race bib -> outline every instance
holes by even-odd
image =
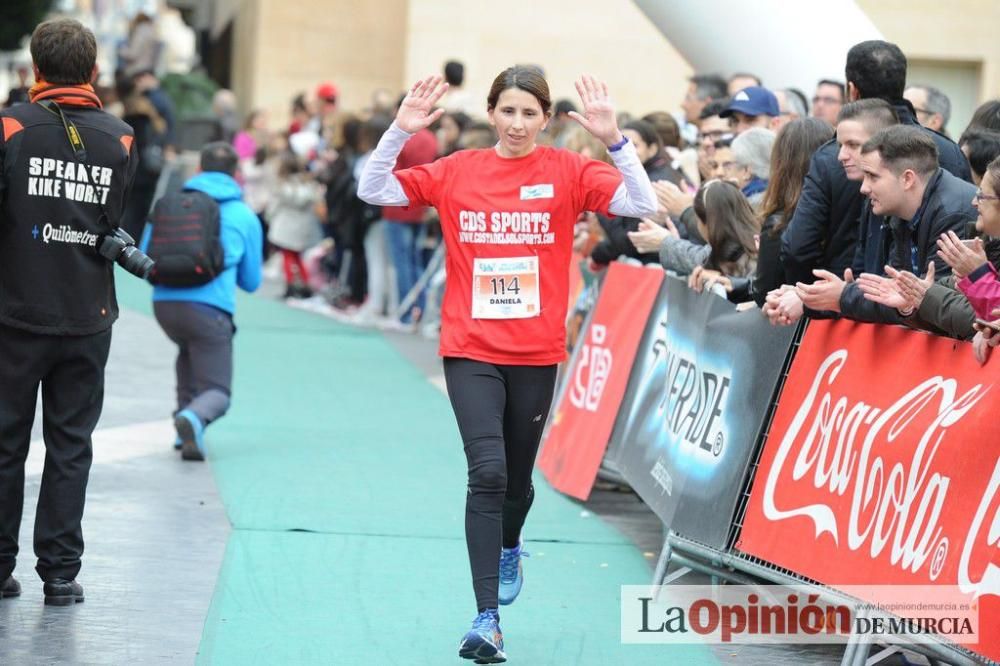
[[[520,196],[521,200],[541,199],[551,199],[554,195],[554,189],[553,184],[535,184],[537,185],[523,186],[520,189]]]
[[[478,319],[515,319],[539,316],[540,310],[538,256],[519,258],[474,259],[472,306],[472,317]]]

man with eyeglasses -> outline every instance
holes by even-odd
[[[697,75],[690,78],[687,92],[681,104],[684,115],[685,124],[682,130],[682,135],[688,143],[694,140],[694,134],[704,116],[705,108],[714,103],[723,101],[728,99],[726,81],[717,75]]]
[[[912,105],[918,122],[923,126],[936,132],[947,135],[946,128],[950,118],[951,106],[949,98],[936,87],[924,85],[915,85],[907,88],[904,92],[904,98]]]
[[[712,168],[708,163],[715,152],[715,143],[727,138],[731,139],[733,135],[729,119],[721,116],[727,105],[727,100],[718,100],[705,105],[698,120],[698,132],[697,145],[699,173],[702,181],[712,178]]]
[[[819,81],[812,102],[812,116],[822,119],[835,127],[837,123],[837,117],[844,102],[844,85],[837,81],[825,79]]]

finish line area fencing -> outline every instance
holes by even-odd
[[[922,653],[934,663],[997,663],[1000,658],[1000,393],[994,385],[1000,360],[978,365],[967,343],[897,327],[840,320],[814,320],[796,327],[772,327],[757,309],[741,310],[714,294],[692,292],[684,281],[649,268],[612,263],[564,367],[539,457],[539,467],[556,490],[585,501],[599,472],[625,481],[662,520],[666,536],[652,584],[673,584],[692,570],[710,575],[713,583],[804,585],[819,599],[842,600],[861,586],[934,586],[945,596],[962,598],[979,611],[978,642],[960,644],[943,636],[906,649]],[[900,649],[892,644],[871,656],[872,645],[893,642],[854,633],[846,641],[842,664],[870,664]]]

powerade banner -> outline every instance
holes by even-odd
[[[616,443],[617,466],[628,482],[671,530],[707,545],[725,549],[735,509],[744,488],[750,462],[794,336],[794,327],[772,327],[756,308],[739,312],[726,300],[711,293],[695,294],[683,280],[668,277],[633,371],[613,437]]]
[[[1000,360],[996,351],[985,368],[976,364],[969,344],[899,328],[840,321],[812,321],[791,367],[757,471],[737,549],[828,585],[942,585],[951,593],[956,588],[980,609],[981,641],[973,649],[993,659],[1000,659],[1000,386]]]
[[[567,373],[562,395],[554,409],[539,460],[539,466],[551,484],[560,491],[583,500],[588,498],[610,435],[648,315],[664,278],[663,271],[625,265],[614,261],[609,267],[598,301],[578,344]]]

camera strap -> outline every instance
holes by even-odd
[[[60,119],[77,161],[83,164],[87,164],[87,151],[81,135],[73,122],[67,118],[60,106],[52,100],[44,100],[37,103],[42,107]],[[105,205],[100,203],[102,214],[109,227],[114,231],[118,229],[118,225],[112,223],[111,218]]]
[[[58,117],[62,123],[76,158],[78,162],[85,163],[87,160],[87,154],[85,145],[79,132],[74,124],[67,118],[59,105],[51,100],[44,100],[38,103],[44,108]]]

